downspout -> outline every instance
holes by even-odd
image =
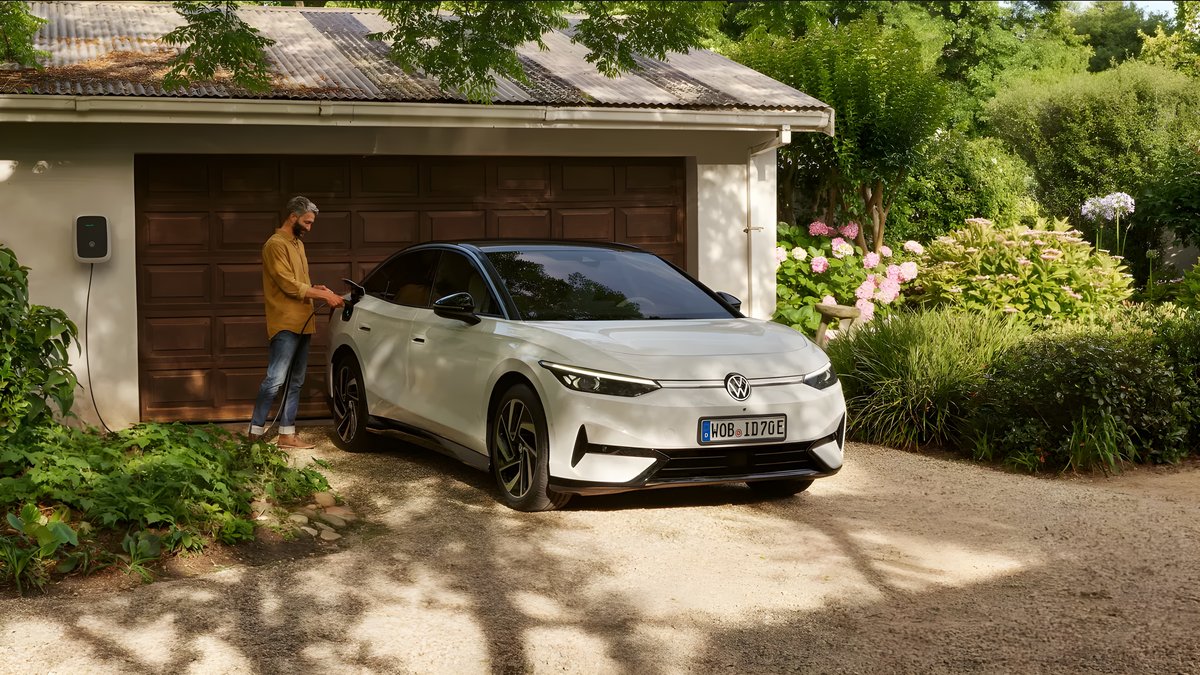
[[[752,312],[754,305],[754,279],[755,275],[753,265],[753,232],[763,230],[763,226],[755,226],[752,221],[751,176],[753,158],[766,152],[772,151],[791,142],[791,125],[782,125],[775,138],[749,147],[745,167],[745,226],[743,231],[746,235],[747,295],[742,307],[748,307]]]

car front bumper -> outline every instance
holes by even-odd
[[[550,488],[561,493],[600,494],[651,488],[791,478],[816,478],[834,475],[842,466],[845,431],[845,405],[840,383],[820,390],[801,383],[756,387],[747,402],[735,402],[722,388],[674,386],[631,398],[573,392],[552,380],[552,395],[546,410],[551,422]],[[787,437],[771,442],[749,442],[701,445],[698,439],[700,418],[786,414]]]

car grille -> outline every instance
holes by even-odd
[[[649,482],[656,483],[693,480],[709,478],[716,479],[739,476],[797,472],[807,470],[817,473],[825,471],[813,459],[810,453],[811,441],[768,445],[708,447],[684,450],[660,450],[668,459],[654,474]]]

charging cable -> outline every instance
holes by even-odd
[[[88,389],[95,413],[106,433],[112,433],[112,431],[105,422],[98,408],[94,394],[94,389],[92,385],[92,370],[90,364],[90,341],[88,338],[88,329],[90,314],[90,297],[93,279],[95,263],[90,263],[89,279],[85,305],[84,338],[84,345],[85,363],[87,371],[88,385]]]
[[[265,436],[270,429],[276,425],[287,402],[287,398],[294,365],[298,350],[292,356],[289,362],[284,381],[282,385],[283,394],[275,416],[271,423],[266,426],[260,436]],[[299,335],[303,336],[309,325],[319,310],[326,305],[322,300],[314,308],[302,327]]]

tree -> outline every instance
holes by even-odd
[[[1146,16],[1141,8],[1130,2],[1098,2],[1072,19],[1072,24],[1076,32],[1083,37],[1087,45],[1093,49],[1088,69],[1095,73],[1107,69],[1140,55],[1143,44],[1143,35],[1155,32],[1157,26],[1167,22],[1167,17],[1155,14]]]
[[[46,21],[31,14],[26,2],[2,2],[0,6],[0,64],[14,64],[24,67],[37,67],[37,58],[44,58],[49,54],[33,49],[33,37],[37,31]]]
[[[808,93],[833,107],[837,115],[837,136],[804,135],[780,151],[780,185],[797,187],[815,199],[813,205],[830,225],[839,220],[858,219],[871,224],[860,229],[857,243],[864,250],[880,251],[889,210],[911,167],[918,163],[928,141],[946,118],[947,90],[931,64],[921,57],[920,42],[911,30],[887,28],[868,17],[847,24],[816,26],[799,40],[765,35],[751,36],[732,51],[733,56],[746,65]],[[785,189],[781,213],[792,213],[791,190]]]

